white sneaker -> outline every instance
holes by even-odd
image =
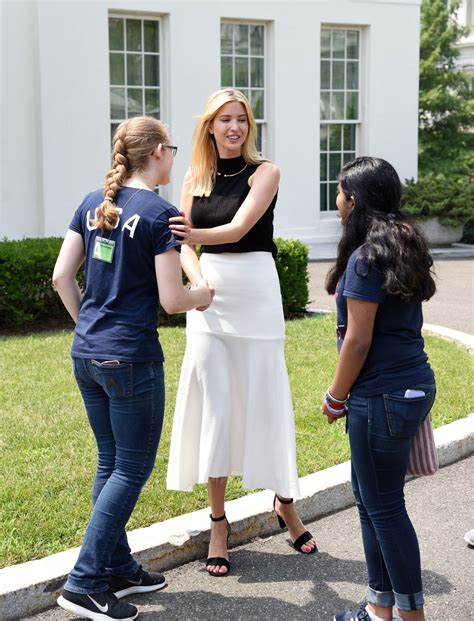
[[[464,535],[464,540],[469,546],[474,547],[474,529],[473,529],[469,531]]]

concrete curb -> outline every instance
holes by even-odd
[[[42,611],[53,606],[69,571],[74,564],[79,548],[74,548],[45,558],[0,569],[0,620],[11,621]],[[137,560],[148,568],[165,570],[205,556],[209,537],[209,524],[208,509],[204,509],[129,532],[130,545]],[[351,506],[353,501],[350,479],[350,462],[345,462],[328,469],[300,478],[302,497],[296,503],[303,520],[310,521]],[[273,492],[265,490],[226,503],[226,511],[232,526],[231,546],[243,544],[256,537],[268,536],[278,531],[272,508]],[[441,468],[474,453],[474,413],[434,431]],[[474,351],[472,335],[426,324],[425,329],[455,341]]]

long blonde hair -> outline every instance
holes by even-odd
[[[115,206],[115,198],[123,184],[134,172],[143,170],[147,163],[148,157],[159,144],[166,144],[168,140],[166,128],[162,122],[149,116],[139,116],[125,120],[117,127],[113,138],[112,167],[106,174],[103,189],[104,201],[96,208],[96,217],[91,223],[101,229],[113,230],[118,218],[118,213]]]
[[[242,92],[231,87],[213,92],[206,105],[204,112],[198,119],[194,133],[190,168],[191,172],[190,192],[191,196],[209,196],[214,185],[217,171],[218,152],[214,137],[209,130],[210,125],[217,115],[220,108],[230,102],[239,102],[244,106],[248,121],[249,131],[242,148],[242,155],[247,164],[256,164],[262,161],[256,147],[257,126],[249,102]]]

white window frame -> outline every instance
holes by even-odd
[[[328,151],[321,151],[321,134],[319,142],[319,166],[321,166],[321,153],[327,153],[326,174],[326,179],[322,180],[318,171],[318,196],[317,200],[319,207],[319,213],[322,220],[328,219],[332,220],[337,218],[338,214],[335,202],[331,209],[326,208],[327,202],[323,209],[321,202],[321,188],[324,183],[327,188],[328,201],[331,182],[329,174],[330,158],[330,153],[336,153],[341,155],[341,165],[344,153],[351,153],[356,158],[360,152],[361,147],[363,120],[362,115],[364,90],[365,86],[364,81],[364,29],[363,27],[349,24],[321,24],[321,34],[323,30],[338,31],[357,31],[359,35],[358,59],[358,86],[357,90],[351,89],[347,89],[345,84],[343,89],[332,89],[332,75],[333,65],[331,61],[330,66],[329,89],[324,89],[324,92],[341,92],[345,93],[350,92],[357,92],[358,98],[358,115],[356,119],[323,119],[321,116],[321,105],[320,103],[319,126],[319,135],[324,124],[329,127],[332,125],[355,126],[355,148],[352,150],[345,150],[343,144],[340,151],[330,151],[328,146]],[[325,59],[321,55],[321,40],[320,42],[320,57],[319,70],[321,73],[321,61]],[[323,90],[321,87],[321,74],[320,72],[319,89],[320,95]],[[344,56],[344,63],[346,68],[348,58]],[[332,60],[331,56],[328,60]]]
[[[145,94],[146,90],[157,90],[159,94],[159,114],[156,118],[163,119],[163,98],[162,94],[163,90],[164,68],[163,58],[164,52],[164,39],[163,16],[155,14],[141,13],[115,12],[109,12],[107,24],[109,25],[109,19],[120,19],[124,20],[124,45],[123,54],[125,55],[124,64],[124,84],[120,85],[111,85],[111,77],[109,72],[109,124],[110,128],[129,118],[127,89],[132,88],[141,89],[142,93],[142,112],[139,114],[150,114],[146,110],[146,101]],[[158,52],[147,52],[143,49],[139,52],[127,49],[125,25],[125,20],[136,20],[141,22],[141,28],[142,40],[144,40],[144,21],[150,21],[157,22],[159,31],[159,43]],[[126,57],[127,53],[139,54],[141,56],[142,74],[142,82],[141,86],[128,85],[127,64]],[[158,86],[145,86],[145,55],[154,55],[158,56],[158,67],[159,75]],[[112,118],[111,102],[110,100],[112,88],[121,88],[125,89],[125,116],[122,118]],[[108,44],[108,53],[110,59],[110,53],[115,52],[111,48],[109,39]]]
[[[264,114],[262,119],[256,119],[257,126],[261,126],[261,154],[268,158],[270,157],[269,106],[269,63],[270,49],[271,23],[259,20],[233,19],[228,19],[224,18],[220,20],[219,33],[220,68],[223,56],[234,58],[240,56],[232,51],[232,54],[222,54],[221,33],[221,25],[244,26],[262,26],[264,34],[263,59],[264,74],[263,87],[250,87],[251,72],[249,66],[249,86],[245,89],[235,85],[235,74],[234,76],[232,88],[241,89],[245,90],[249,92],[249,100],[251,103],[250,92],[253,90],[263,90],[263,98]],[[220,74],[220,80],[221,88],[230,87],[222,84],[222,74]],[[251,55],[249,50],[248,58],[250,63],[250,58],[256,55]]]

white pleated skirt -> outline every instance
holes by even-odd
[[[188,491],[197,483],[206,483],[209,477],[226,477],[233,474],[241,475],[246,489],[269,488],[284,497],[300,497],[296,463],[296,451],[293,412],[284,352],[285,329],[278,275],[273,258],[269,252],[203,254],[200,260],[203,276],[216,290],[212,306],[204,312],[192,311],[187,314],[186,347],[177,394],[171,441],[167,482],[168,489]]]

